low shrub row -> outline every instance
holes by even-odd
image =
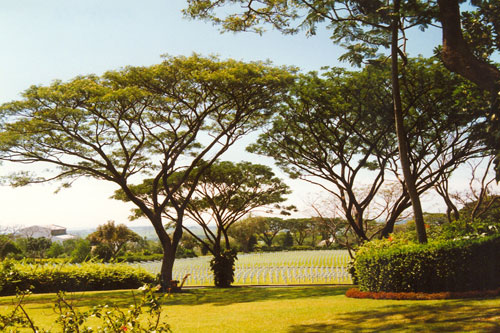
[[[102,290],[125,289],[137,288],[147,283],[155,283],[155,276],[142,269],[119,264],[84,263],[80,265],[33,265],[16,263],[5,261],[0,266],[0,295],[12,295],[21,290],[29,290],[35,293],[45,293],[63,291],[83,291]]]
[[[155,261],[162,260],[163,258],[163,254],[151,254],[129,253],[127,254],[122,256],[118,256],[116,260],[118,262],[134,262],[151,261]]]
[[[416,244],[387,240],[370,242],[360,248],[356,255],[354,263],[354,269],[357,281],[361,291],[382,292],[424,292],[429,293],[447,291],[462,291],[495,289],[500,287],[500,235],[493,236],[454,240],[443,240],[431,242],[427,244]]]

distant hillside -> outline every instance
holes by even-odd
[[[146,237],[146,239],[151,240],[157,240],[158,238],[154,229],[153,226],[127,226],[132,230],[138,234],[142,237]],[[94,228],[68,228],[67,233],[83,238],[90,234],[96,230],[95,226]],[[203,230],[198,226],[190,226],[189,229],[193,231],[197,235],[203,236]]]

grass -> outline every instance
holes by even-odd
[[[167,300],[164,310],[173,332],[349,332],[400,331],[423,332],[500,332],[500,297],[489,299],[448,300],[432,301],[403,301],[360,299],[352,299],[344,296],[347,287],[315,287],[296,287],[280,288],[238,287],[226,289],[192,289],[180,294],[175,294]],[[85,310],[94,305],[105,302],[112,303],[123,308],[132,303],[131,291],[117,291],[74,293],[70,297],[81,310]],[[54,293],[43,295],[32,295],[26,302],[26,308],[37,324],[55,332],[54,323],[56,316],[52,309],[52,302],[55,298]],[[13,297],[1,297],[0,302],[0,313],[5,314],[12,305]]]

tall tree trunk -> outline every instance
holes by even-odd
[[[163,256],[161,268],[160,273],[160,283],[162,291],[166,292],[170,288],[173,277],[173,268],[177,247],[182,236],[182,224],[176,222],[176,227],[173,234],[171,238],[169,236],[162,223],[161,213],[157,215],[153,216],[150,219],[155,229],[156,233],[158,237],[163,250]],[[181,219],[182,222],[182,216]]]
[[[399,81],[398,52],[399,20],[400,0],[394,0],[394,15],[392,24],[391,57],[392,81],[392,88],[394,112],[396,129],[400,159],[405,182],[412,204],[418,239],[419,243],[427,243],[427,238],[421,204],[414,177],[411,171],[409,156],[409,146],[404,126],[403,114],[400,89]]]
[[[172,253],[172,246],[168,251],[165,247],[163,250],[164,251],[160,274],[160,281],[161,287],[163,292],[167,292],[171,285],[171,281],[173,280],[173,267],[175,259],[175,252]]]

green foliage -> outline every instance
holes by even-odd
[[[138,242],[142,239],[139,235],[131,230],[123,224],[115,225],[114,221],[109,221],[105,224],[98,226],[96,231],[88,235],[87,238],[91,243],[91,244],[96,246],[93,252],[99,258],[107,262],[113,259],[115,259],[118,254],[128,242]]]
[[[273,66],[266,62],[244,62],[232,60],[221,60],[216,57],[202,57],[196,54],[189,57],[166,57],[161,64],[145,67],[127,67],[118,71],[107,72],[101,76],[91,75],[78,77],[67,82],[55,81],[50,86],[33,86],[25,91],[21,100],[5,104],[0,107],[0,159],[25,164],[43,162],[51,167],[45,174],[31,174],[19,168],[9,179],[11,184],[21,186],[31,182],[66,181],[61,186],[69,186],[75,178],[89,177],[110,182],[124,190],[125,196],[143,212],[154,226],[162,245],[166,258],[172,263],[176,255],[174,251],[180,239],[186,204],[190,196],[175,196],[186,189],[181,185],[192,175],[196,179],[205,168],[197,169],[201,165],[210,166],[235,142],[244,135],[260,127],[279,106],[295,77],[293,68]],[[133,180],[141,180],[145,177],[153,178],[153,188],[163,187],[164,191],[151,191],[149,197],[132,192]],[[176,208],[175,233],[169,236],[163,228],[163,215],[167,206]],[[171,280],[172,265],[165,265],[162,282]],[[114,256],[119,252],[114,248]],[[187,199],[178,201],[179,197]]]
[[[154,332],[170,332],[170,327],[162,317],[162,302],[166,295],[160,295],[156,293],[157,290],[148,285],[145,285],[139,289],[142,295],[138,302],[134,293],[132,293],[132,297],[135,301],[126,311],[117,306],[106,304],[99,304],[86,311],[79,311],[73,303],[68,300],[64,292],[58,292],[56,301],[53,307],[54,311],[57,315],[56,324],[60,327],[60,332],[67,333],[80,332],[84,333],[99,332],[126,332],[126,331],[147,333]],[[0,328],[2,331],[10,328],[10,332],[18,332],[18,328],[28,328],[36,332],[48,333],[50,332],[38,327],[24,307],[24,303],[30,294],[29,292],[21,292],[16,295],[17,300],[14,309],[7,315],[0,315]],[[95,317],[98,321],[97,328],[90,327],[87,322]]]
[[[126,253],[126,254],[122,256],[118,256],[116,261],[119,262],[132,262],[151,261],[155,261],[162,260],[163,258],[163,254],[151,254],[131,253]]]
[[[197,257],[196,252],[195,254],[194,249],[189,249],[180,245],[177,247],[176,254],[176,258],[192,258]]]
[[[287,103],[273,117],[271,126],[259,136],[258,141],[247,148],[251,152],[271,157],[275,160],[277,165],[291,177],[305,180],[325,188],[342,208],[342,214],[350,228],[360,241],[367,241],[381,228],[370,228],[365,224],[375,215],[381,214],[387,219],[383,234],[387,236],[400,216],[411,204],[409,192],[402,190],[401,169],[392,167],[399,164],[398,146],[394,126],[394,112],[392,96],[389,88],[391,69],[383,60],[378,65],[370,65],[357,72],[334,68],[320,76],[316,73],[301,75],[294,85]],[[451,74],[435,59],[410,58],[405,65],[401,80],[401,94],[404,111],[404,123],[408,137],[409,156],[417,188],[420,193],[430,190],[442,173],[450,172],[466,160],[485,153],[485,146],[478,143],[473,134],[474,129],[485,123],[484,114],[487,104],[482,93],[456,75]],[[387,205],[385,213],[378,206],[377,198],[384,196],[383,187],[388,177],[394,177],[401,180],[394,183],[394,189],[388,197],[394,204]],[[297,243],[303,243],[300,233],[292,232]],[[370,177],[370,184],[361,190],[361,184],[366,182],[366,176]],[[446,163],[439,162],[446,157]]]
[[[65,253],[63,245],[58,242],[53,242],[47,252],[47,257],[50,258],[57,258],[61,256]]]
[[[70,243],[72,245],[68,248],[72,249],[71,252],[71,261],[74,263],[80,263],[90,259],[91,255],[91,246],[90,241],[89,241],[85,239],[79,239],[75,241]],[[66,245],[67,241],[62,244]]]
[[[137,288],[145,283],[153,283],[155,279],[151,274],[141,269],[131,267],[127,265],[117,265],[119,264],[108,265],[93,263],[85,263],[78,265],[53,265],[49,264],[45,265],[35,265],[15,263],[8,261],[4,261],[1,266],[0,277],[3,277],[0,282],[0,295],[11,295],[15,294],[17,290],[30,290],[35,293],[43,293],[63,291],[73,291],[104,290]]]
[[[5,235],[0,235],[0,259],[3,259],[10,255],[11,256],[13,256],[22,252],[21,250],[15,242],[7,236]]]
[[[413,243],[407,239],[390,237],[389,239],[368,242],[361,246],[356,255],[354,264],[356,277],[361,290],[366,291],[411,292],[427,292],[460,291],[494,289],[500,287],[500,235],[496,234],[492,236],[451,240],[432,241],[425,245]]]
[[[475,219],[472,223],[465,218],[461,217],[459,220],[455,220],[450,223],[443,225],[439,234],[439,237],[446,239],[453,239],[459,237],[473,237],[484,236],[489,235],[500,234],[500,222],[497,220],[495,221],[479,219]]]
[[[233,226],[228,230],[231,237],[235,239],[238,244],[240,250],[244,252],[252,252],[254,247],[257,243],[257,239],[256,235],[258,231],[259,227],[259,222],[263,217],[248,217],[233,224]]]
[[[44,258],[52,243],[51,240],[44,237],[35,238],[31,237],[27,237],[25,241],[26,255],[31,258]]]
[[[250,31],[262,33],[266,24],[286,34],[293,34],[303,30],[308,35],[315,35],[318,27],[327,29],[331,31],[330,39],[335,43],[344,47],[347,51],[340,60],[347,60],[356,65],[360,65],[364,59],[375,57],[380,46],[386,48],[390,46],[390,30],[393,11],[392,4],[385,1],[365,0],[348,1],[344,0],[285,1],[267,0],[258,1],[228,0],[188,0],[188,8],[184,10],[184,14],[189,17],[207,20],[222,26],[222,31]],[[400,16],[405,16],[404,22],[411,26],[418,26],[424,30],[435,17],[435,4],[425,1],[415,0],[401,2]],[[228,10],[218,10],[222,7]],[[401,29],[407,28],[403,24]]]
[[[280,240],[282,241],[280,243],[282,244],[283,248],[288,249],[292,247],[294,243],[293,236],[292,236],[290,231],[286,231],[286,232],[281,235],[283,235]]]
[[[210,267],[214,274],[214,283],[216,287],[226,288],[230,286],[234,281],[235,260],[237,259],[237,254],[235,250],[223,250],[220,254],[213,257],[210,262]]]

